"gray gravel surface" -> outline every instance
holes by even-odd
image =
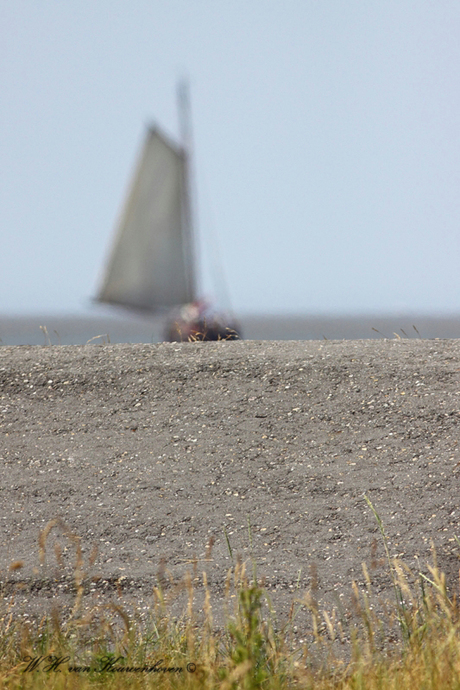
[[[367,561],[376,593],[384,596],[391,591],[381,535],[362,494],[369,496],[385,525],[391,556],[398,556],[415,572],[425,570],[434,544],[438,560],[450,580],[458,579],[459,488],[460,340],[386,340],[374,341],[238,342],[102,346],[0,347],[1,478],[0,507],[1,574],[6,600],[15,597],[15,612],[48,609],[54,601],[69,603],[73,595],[72,574],[77,546],[81,544],[86,602],[116,596],[147,611],[157,581],[179,580],[187,569],[196,568],[198,593],[203,569],[207,572],[214,601],[221,600],[226,574],[238,555],[264,579],[281,620],[294,600],[308,590],[317,571],[319,605],[330,609],[340,601],[348,607],[352,580],[363,586],[362,562]],[[63,520],[50,530],[40,562],[39,534],[52,519]]]

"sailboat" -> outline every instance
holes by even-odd
[[[182,145],[177,144],[156,126],[148,129],[111,249],[108,261],[96,300],[101,302],[151,314],[166,313],[165,341],[238,339],[241,331],[232,317],[212,311],[204,300],[200,298],[197,286],[196,237],[193,231],[190,184],[190,133],[187,90],[183,83],[179,91],[179,112],[181,117]]]

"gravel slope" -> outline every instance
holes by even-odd
[[[1,417],[0,568],[7,598],[16,592],[16,612],[47,608],[57,597],[68,603],[72,595],[71,577],[77,541],[82,545],[88,601],[119,595],[146,611],[155,584],[165,568],[178,579],[197,557],[197,573],[206,570],[213,594],[219,601],[228,569],[238,554],[265,579],[281,618],[287,613],[293,596],[310,588],[312,575],[317,569],[320,604],[330,608],[339,598],[348,606],[351,580],[363,581],[361,562],[368,562],[376,592],[384,594],[390,591],[382,541],[373,515],[362,496],[367,493],[386,527],[391,555],[399,555],[415,572],[431,560],[431,542],[436,546],[439,562],[451,579],[457,578],[460,551],[453,536],[458,533],[459,497],[460,340],[391,340],[369,341],[243,342],[106,346],[0,347],[0,403]],[[40,565],[38,535],[49,521],[59,516],[74,536],[69,539],[58,524],[48,536],[45,563]],[[93,566],[88,563],[94,545],[99,550]],[[22,568],[9,569],[14,561],[22,561]],[[211,536],[214,542],[211,552],[206,550]]]

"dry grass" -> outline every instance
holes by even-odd
[[[362,567],[367,588],[360,591],[355,583],[351,585],[354,616],[345,616],[341,610],[320,610],[316,598],[314,568],[310,589],[294,598],[287,623],[279,628],[271,612],[270,599],[254,570],[248,575],[246,565],[239,559],[227,573],[224,599],[225,621],[217,628],[213,620],[213,604],[206,573],[188,572],[180,582],[174,582],[164,564],[160,564],[157,586],[153,589],[154,601],[147,620],[141,621],[114,602],[85,609],[82,604],[85,573],[80,540],[59,521],[51,521],[39,536],[40,553],[43,558],[48,534],[58,526],[74,548],[75,604],[70,611],[56,610],[33,623],[17,622],[13,616],[12,603],[6,604],[0,619],[0,672],[1,688],[86,688],[102,686],[113,688],[196,688],[229,690],[233,688],[253,689],[312,688],[323,690],[413,688],[441,690],[460,687],[460,609],[457,596],[448,594],[445,578],[434,561],[428,577],[410,571],[400,560],[387,558],[394,589],[394,601],[387,604],[384,616],[372,591],[372,582],[365,563]],[[172,615],[172,605],[185,594],[186,603],[181,616]],[[195,598],[198,582],[204,593],[203,603],[197,612]],[[299,614],[303,612],[306,623],[299,639]],[[384,527],[374,511],[385,542]],[[17,561],[10,567],[16,571],[22,564]],[[59,564],[60,552],[54,555]]]

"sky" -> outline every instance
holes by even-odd
[[[195,220],[199,233],[203,293],[225,301],[240,314],[460,313],[460,40],[460,2],[453,0],[88,0],[0,0],[0,239],[0,314],[90,313],[107,254],[147,125],[155,122],[176,140],[179,134],[176,97],[176,83],[184,76],[189,79],[193,128]]]

